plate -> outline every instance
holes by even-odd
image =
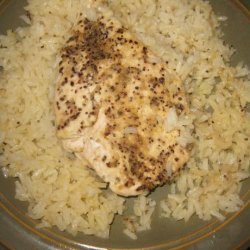
[[[208,222],[203,222],[194,217],[187,223],[181,221],[177,222],[173,220],[162,220],[156,217],[153,217],[152,230],[141,233],[137,241],[133,241],[129,239],[121,233],[121,220],[118,218],[112,227],[110,240],[106,240],[91,236],[80,234],[76,237],[60,232],[56,228],[48,229],[36,229],[37,221],[33,220],[26,215],[27,207],[27,203],[19,201],[15,199],[14,186],[15,179],[5,179],[1,173],[0,178],[0,240],[2,248],[19,249],[129,249],[179,249],[183,248],[190,249],[217,249],[248,248],[250,233],[249,229],[250,213],[249,205],[250,201],[250,180],[244,183],[241,194],[245,204],[239,212],[226,215],[226,220],[222,223],[215,219]],[[228,22],[222,27],[225,34],[225,39],[227,43],[231,44],[235,47],[237,52],[233,57],[233,64],[242,61],[250,67],[250,52],[249,48],[250,34],[249,24],[250,18],[249,11],[246,7],[250,2],[244,1],[211,0],[214,9],[217,14],[229,17]],[[9,29],[15,29],[17,26],[24,25],[18,17],[24,13],[22,8],[27,2],[23,0],[10,0],[8,1],[0,1],[0,33],[3,34]],[[164,187],[156,190],[153,196],[156,200],[160,198],[160,194],[164,189]]]

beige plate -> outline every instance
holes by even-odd
[[[14,178],[10,179],[5,179],[0,173],[0,243],[0,249],[5,246],[11,249],[84,249],[88,247],[92,249],[167,249],[171,248],[178,249],[182,248],[193,249],[228,249],[239,248],[246,249],[249,243],[250,232],[249,228],[250,214],[249,204],[250,198],[250,180],[243,185],[242,197],[245,202],[245,206],[237,214],[227,214],[227,219],[222,223],[215,219],[208,222],[203,222],[194,217],[188,223],[182,222],[178,222],[171,220],[161,220],[156,214],[153,219],[152,230],[144,233],[140,233],[137,241],[129,240],[126,236],[122,234],[121,222],[119,218],[116,219],[112,228],[110,240],[105,240],[81,234],[74,238],[68,234],[59,232],[56,228],[45,230],[39,230],[35,228],[36,222],[26,216],[27,204],[14,199]],[[225,34],[225,40],[236,48],[237,52],[233,59],[234,64],[235,63],[243,60],[250,68],[250,54],[249,45],[250,37],[249,12],[239,1],[221,0],[210,0],[217,14],[229,16],[227,24],[223,27]],[[0,34],[5,33],[7,29],[13,29],[23,24],[18,17],[23,13],[22,7],[26,4],[26,0],[0,0]],[[153,199],[160,200],[161,195],[166,188],[158,189],[153,195]],[[250,5],[249,0],[244,0],[245,7]]]

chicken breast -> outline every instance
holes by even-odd
[[[132,196],[148,192],[172,179],[186,163],[189,157],[188,151],[175,142],[181,132],[177,129],[169,130],[166,123],[169,112],[175,110],[178,115],[188,110],[187,103],[180,79],[168,69],[166,64],[157,57],[114,18],[100,16],[97,20],[93,21],[84,18],[72,29],[72,35],[61,52],[61,60],[59,64],[59,79],[57,83],[55,101],[55,109],[57,129],[57,135],[61,139],[65,149],[75,153],[77,157],[88,161],[89,165],[109,186],[115,193],[125,196]]]

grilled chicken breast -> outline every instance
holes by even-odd
[[[166,64],[159,59],[114,18],[101,16],[94,21],[84,18],[73,28],[72,35],[61,52],[61,60],[59,64],[59,79],[57,83],[55,100],[55,109],[57,129],[57,135],[61,139],[65,149],[76,154],[76,156],[89,162],[89,166],[104,180],[115,193],[125,196],[133,196],[149,191],[171,179],[183,166],[189,158],[188,150],[177,144],[176,140],[179,135],[178,129],[169,131],[165,122],[170,110],[175,109],[178,114],[184,112],[188,109],[186,99],[180,79],[168,69]]]

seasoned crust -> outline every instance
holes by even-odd
[[[153,189],[171,179],[183,166],[188,159],[188,150],[175,143],[179,133],[178,129],[167,131],[164,121],[170,109],[175,109],[179,115],[188,110],[187,103],[181,81],[174,73],[169,71],[166,64],[159,59],[116,20],[102,16],[95,21],[91,21],[85,18],[79,22],[72,32],[72,36],[61,51],[61,60],[59,70],[61,76],[57,84],[56,99],[56,116],[58,135],[62,140],[66,149],[75,152],[79,158],[86,158],[92,167],[105,181],[110,183],[110,188],[116,193],[127,196],[139,194]]]

